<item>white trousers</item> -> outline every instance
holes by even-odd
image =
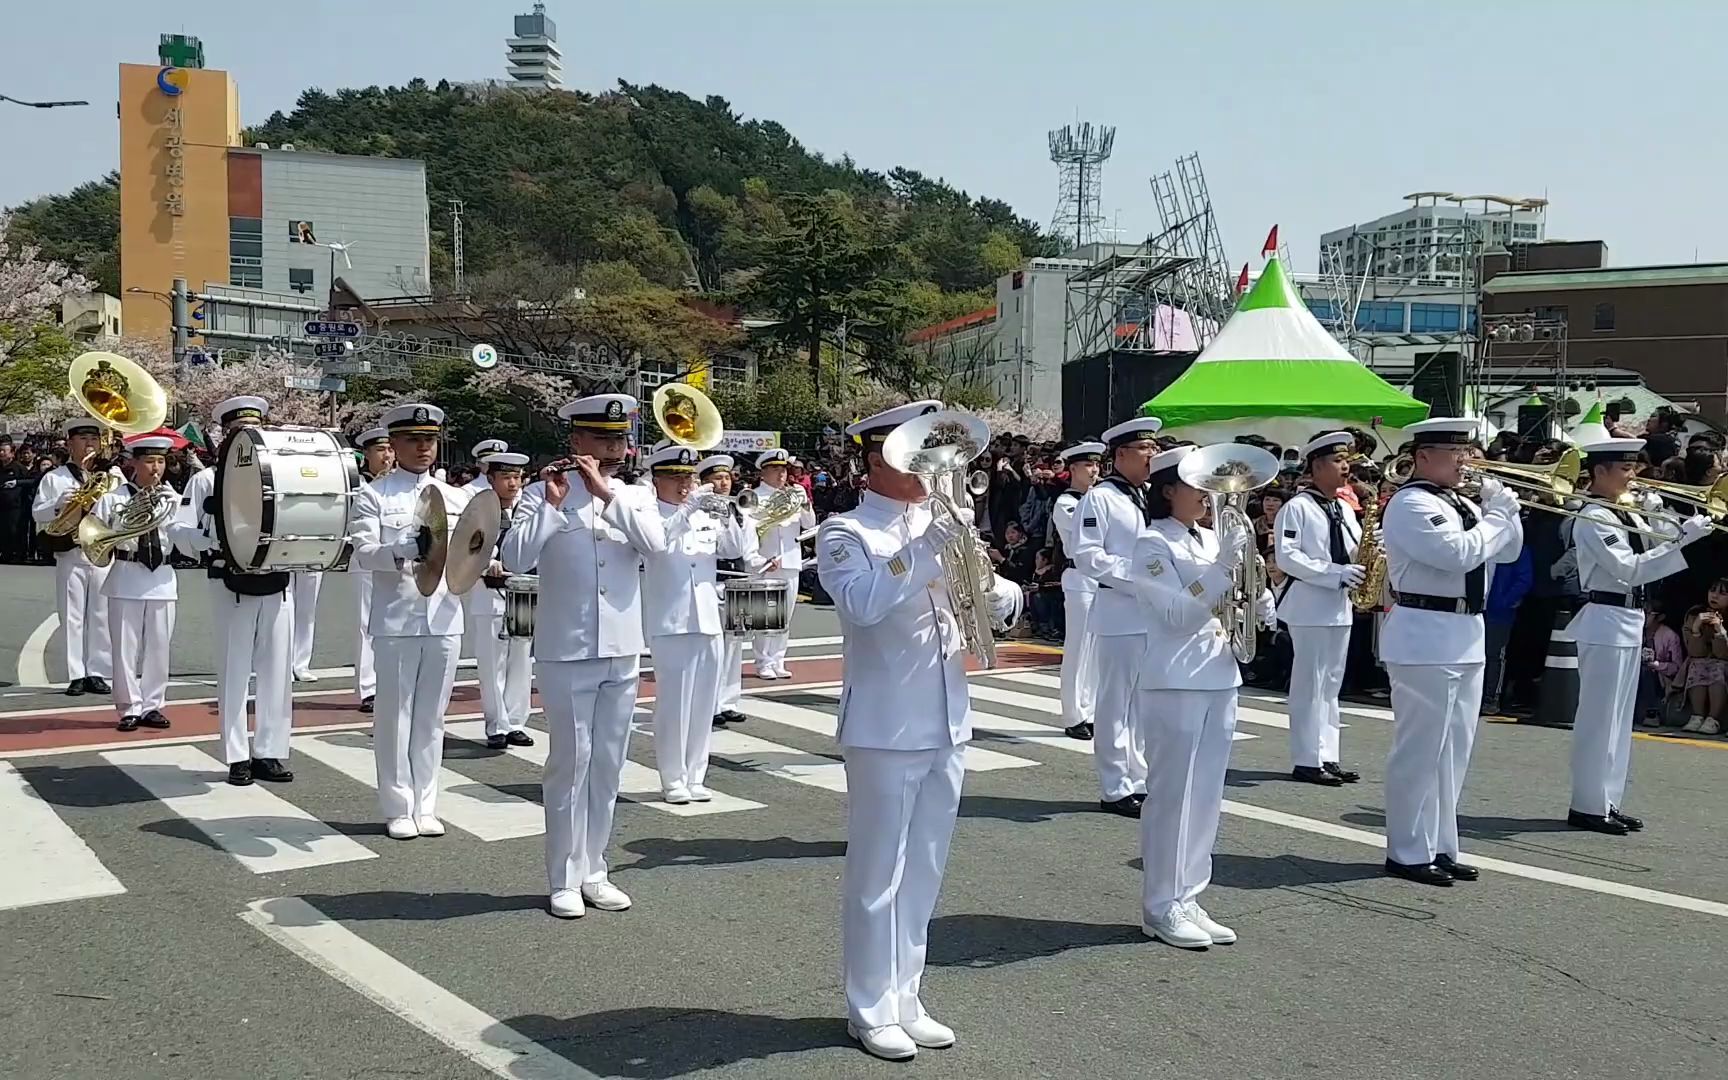
[[[375,696],[377,684],[372,637],[368,629],[373,589],[373,574],[368,571],[354,571],[357,601],[357,629],[356,688],[358,696],[362,699]]]
[[[293,599],[293,671],[305,671],[311,669],[316,622],[317,605],[323,574],[316,571],[294,571],[291,575]]]
[[[1288,700],[1290,717],[1289,739],[1292,766],[1320,767],[1324,762],[1339,762],[1341,720],[1339,700],[1349,646],[1351,626],[1293,626],[1289,628],[1293,651],[1293,662]]]
[[[114,656],[112,686],[115,705],[120,716],[136,716],[164,706],[176,604],[175,600],[144,600],[109,598],[107,624],[113,636]]]
[[[100,593],[109,569],[92,566],[81,552],[75,550],[55,555],[57,609],[63,634],[68,681],[77,681],[87,677],[109,678],[112,667],[109,621],[110,601]]]
[[[1063,593],[1065,614],[1065,632],[1060,673],[1063,721],[1065,726],[1094,722],[1097,672],[1097,639],[1089,633],[1089,622],[1095,592],[1090,590],[1076,590],[1065,589]]]
[[[232,764],[254,758],[287,759],[291,730],[291,614],[286,593],[252,597],[234,594],[215,579],[209,579],[214,628],[217,634],[218,711],[221,719],[225,763]],[[257,678],[255,714],[256,736],[249,749],[247,731],[248,684],[255,673]]]
[[[633,655],[576,661],[537,661],[536,668],[549,735],[548,757],[543,780],[543,802],[546,819],[546,859],[550,890],[557,891],[607,879],[604,851],[609,842],[638,686],[640,657]]]
[[[1212,856],[1220,818],[1227,769],[1237,718],[1237,689],[1196,691],[1163,690],[1141,691],[1146,743],[1150,765],[1146,799],[1140,818],[1140,838],[1143,867],[1143,915],[1148,923],[1166,916],[1174,906],[1192,901],[1209,885],[1212,874]]]
[[[929,922],[936,907],[961,794],[965,746],[915,751],[844,748],[847,786],[847,845],[841,884],[843,976],[849,1019],[861,1028],[912,1022],[925,1014],[918,997],[925,963]]]
[[[1639,648],[1578,643],[1579,694],[1571,745],[1572,810],[1602,817],[1622,804],[1628,777],[1639,671]]]
[[[742,636],[727,635],[723,637],[723,649],[719,677],[719,686],[716,711],[736,709],[741,699],[741,686],[744,640]]]
[[[653,716],[656,764],[663,789],[704,784],[709,764],[709,747],[718,688],[719,666],[723,648],[720,635],[695,633],[652,637],[656,690]]]
[[[1144,662],[1148,639],[1142,634],[1096,636],[1097,670],[1093,750],[1094,763],[1100,781],[1101,797],[1104,801],[1115,801],[1146,790],[1147,754],[1142,725],[1136,722],[1141,703],[1137,692],[1138,674]]]
[[[764,575],[764,580],[777,579],[785,582],[786,593],[784,601],[787,631],[772,633],[756,633],[752,639],[757,674],[767,671],[784,671],[792,617],[798,593],[798,570],[781,569]]]
[[[1426,865],[1439,854],[1458,856],[1457,810],[1478,724],[1485,664],[1417,665],[1388,664],[1395,731],[1384,775],[1388,859],[1406,865]]]
[[[476,662],[486,734],[491,736],[524,730],[531,706],[532,672],[532,639],[528,637],[499,637],[503,624],[503,615],[480,611],[477,605],[468,607],[464,617],[466,628],[471,637]],[[489,606],[491,597],[483,597],[482,601]],[[476,586],[471,595],[485,587]]]
[[[386,820],[403,817],[436,816],[437,779],[443,752],[444,719],[460,649],[460,635],[380,636],[374,642],[378,672],[377,697],[373,723],[373,744],[381,814]]]

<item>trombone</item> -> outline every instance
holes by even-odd
[[[1526,465],[1475,458],[1465,466],[1463,493],[1478,495],[1485,480],[1492,479],[1517,492],[1531,497],[1515,498],[1521,507],[1573,518],[1582,518],[1661,541],[1673,540],[1671,533],[1633,527],[1616,520],[1610,522],[1564,507],[1566,501],[1618,510],[1626,508],[1608,500],[1577,493],[1582,469],[1582,455],[1574,448],[1568,448],[1555,463],[1544,465]],[[1413,454],[1401,454],[1387,467],[1386,477],[1399,485],[1408,482],[1413,474]]]
[[[1728,474],[1711,484],[1687,485],[1666,481],[1643,479],[1633,479],[1629,494],[1647,493],[1695,507],[1697,512],[1711,518],[1713,531],[1728,532],[1728,526],[1723,520],[1728,514]],[[1645,517],[1671,522],[1677,526],[1684,520],[1682,515],[1665,510],[1646,510],[1634,508]]]

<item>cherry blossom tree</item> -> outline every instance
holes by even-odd
[[[65,367],[76,347],[58,324],[59,304],[67,297],[87,294],[93,287],[90,282],[61,263],[42,259],[36,245],[20,243],[9,235],[11,216],[0,212],[0,414],[30,412],[42,398],[52,398],[64,385]]]

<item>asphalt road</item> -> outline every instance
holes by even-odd
[[[1053,655],[1010,649],[1011,668],[975,676],[975,753],[932,941],[924,1001],[961,1039],[902,1068],[869,1059],[845,1040],[836,918],[845,797],[836,787],[832,713],[832,614],[801,608],[793,666],[801,685],[752,685],[749,721],[717,746],[712,785],[727,798],[696,814],[630,800],[619,808],[612,879],[636,898],[634,910],[562,923],[545,914],[536,765],[453,736],[446,745],[449,790],[468,797],[446,837],[398,843],[381,836],[372,789],[340,766],[370,759],[364,732],[303,730],[294,738],[296,783],[265,792],[279,803],[225,804],[213,744],[177,724],[168,741],[101,750],[0,750],[0,966],[0,1076],[22,1078],[312,1078],[865,1077],[892,1071],[958,1078],[1137,1076],[1203,1078],[1723,1077],[1728,1071],[1728,846],[1722,839],[1727,756],[1710,743],[1639,738],[1629,805],[1651,828],[1627,839],[1566,830],[1566,732],[1486,723],[1463,802],[1467,849],[1488,867],[1480,882],[1437,891],[1381,875],[1381,784],[1392,725],[1380,709],[1346,716],[1345,757],[1365,781],[1339,790],[1290,783],[1281,701],[1245,699],[1208,909],[1241,933],[1240,945],[1189,954],[1141,937],[1136,830],[1132,822],[1100,813],[1087,750],[1056,731]],[[0,602],[25,616],[0,621],[0,655],[13,665],[37,622],[40,584],[0,570]],[[317,641],[320,667],[345,665],[351,622],[332,576]],[[67,705],[67,698],[23,697],[0,705],[0,737]],[[174,671],[192,681],[207,670],[208,644],[183,617]],[[651,766],[652,740],[638,734],[630,758]],[[347,684],[334,674],[316,691],[338,696]]]

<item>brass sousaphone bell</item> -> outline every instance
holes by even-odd
[[[663,383],[655,392],[651,404],[654,417],[662,432],[673,442],[696,451],[706,451],[719,444],[724,434],[722,416],[706,394],[692,386],[680,383]]]

